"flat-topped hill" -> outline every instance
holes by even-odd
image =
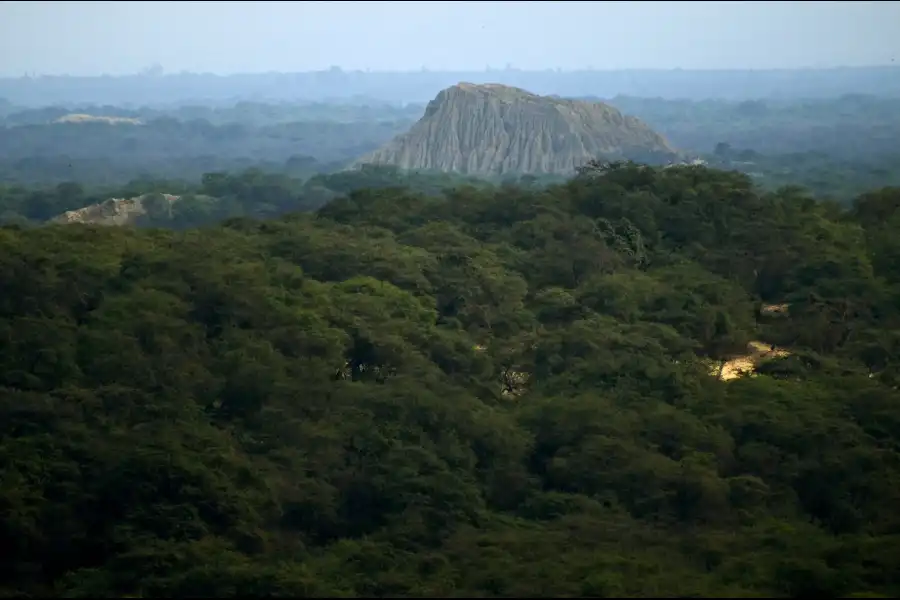
[[[359,159],[355,164],[388,164],[403,168],[449,171],[481,175],[508,173],[566,174],[592,159],[629,159],[661,163],[677,154],[664,138],[638,119],[623,114],[607,104],[535,95],[519,88],[496,84],[461,83],[441,91],[428,105],[424,116],[408,131],[372,153]]]

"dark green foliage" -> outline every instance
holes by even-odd
[[[847,214],[795,192],[762,193],[743,175],[693,167],[662,168],[600,164],[565,184],[546,188],[465,186],[446,193],[384,185],[342,196],[318,212],[265,221],[238,219],[196,230],[203,199],[182,215],[162,215],[180,230],[69,226],[0,229],[0,587],[0,595],[43,597],[875,597],[900,595],[900,302],[899,189],[886,189],[863,196]],[[293,202],[261,175],[210,175],[202,185],[214,197],[261,198],[279,214]],[[721,382],[712,372],[716,363],[741,352],[751,339],[786,346],[793,355],[762,365],[759,375]],[[765,306],[789,302],[789,313],[774,317]]]

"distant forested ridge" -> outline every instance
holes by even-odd
[[[626,113],[640,118],[665,135],[677,146],[704,152],[712,152],[717,144],[725,143],[734,148],[747,149],[766,155],[786,155],[794,153],[815,153],[846,161],[863,161],[885,156],[897,157],[900,153],[896,140],[900,137],[900,98],[855,93],[826,98],[784,100],[759,98],[741,101],[731,101],[707,99],[698,101],[620,96],[607,101]]]
[[[424,113],[425,104],[400,104],[360,98],[337,101],[188,101],[169,105],[90,103],[59,103],[29,108],[0,102],[0,183],[45,187],[73,182],[91,189],[120,187],[135,179],[195,182],[208,172],[239,172],[251,168],[298,178],[339,171],[411,128]],[[803,185],[820,197],[829,197],[846,202],[867,189],[900,184],[900,152],[895,141],[900,137],[900,98],[851,94],[817,99],[685,100],[616,96],[604,101],[648,123],[680,150],[720,168],[741,170],[770,190],[789,183]]]
[[[745,70],[627,70],[525,71],[509,68],[470,72],[378,72],[344,71],[339,68],[315,72],[220,75],[189,73],[108,77],[42,76],[0,79],[0,97],[15,105],[38,106],[57,103],[164,104],[192,102],[206,104],[247,100],[278,101],[284,100],[337,101],[426,102],[440,90],[463,81],[475,83],[497,83],[523,88],[542,95],[613,97],[619,95],[695,99],[715,98],[741,100],[764,98],[792,99],[834,97],[853,93],[900,97],[900,66],[878,66],[817,69]]]

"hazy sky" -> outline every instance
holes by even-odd
[[[429,1],[367,2],[137,2],[7,2],[0,3],[0,75],[133,73],[158,62],[168,73],[183,70],[221,73],[319,70],[335,65],[348,69],[397,70],[478,70],[511,66],[526,69],[561,68],[753,68],[887,64],[900,59],[900,2],[709,2],[449,2]]]

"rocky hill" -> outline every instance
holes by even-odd
[[[111,225],[123,225],[132,224],[140,217],[148,212],[146,202],[152,197],[163,200],[170,206],[179,200],[179,196],[167,194],[144,194],[146,195],[130,198],[111,198],[101,203],[90,205],[83,208],[66,212],[51,219],[50,223],[65,224],[79,223],[88,224]]]
[[[565,174],[592,159],[630,159],[651,162],[667,161],[678,155],[664,138],[638,119],[625,115],[607,104],[539,96],[518,88],[494,84],[479,85],[461,83],[441,91],[428,105],[424,116],[408,131],[372,153],[359,159],[353,166],[358,167],[364,164],[386,164],[408,169],[452,171],[475,175],[486,175],[508,173]]]
[[[131,125],[141,125],[144,123],[140,119],[126,117],[106,116],[77,113],[72,113],[60,117],[53,122],[58,123],[105,123],[113,125],[118,125],[122,124]]]

